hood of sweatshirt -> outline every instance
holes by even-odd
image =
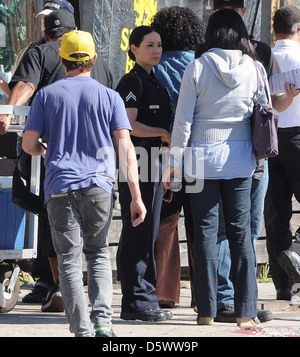
[[[215,48],[207,52],[202,55],[202,57],[217,77],[221,81],[227,86],[231,88],[234,88],[240,85],[245,80],[249,79],[249,66],[253,65],[253,60],[249,56],[244,54],[239,50],[227,50]]]

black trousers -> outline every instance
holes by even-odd
[[[300,227],[295,234],[296,241],[293,241],[293,235],[290,226],[290,222],[292,215],[292,196],[294,195],[298,202],[300,202],[300,132],[295,132],[278,129],[279,153],[277,157],[269,159],[269,183],[265,201],[265,212],[264,212],[268,254],[269,254],[270,271],[276,289],[285,288],[289,288],[290,286],[287,275],[280,266],[277,259],[279,254],[284,250],[290,248],[294,250],[300,255]]]
[[[156,292],[156,265],[154,251],[155,241],[158,234],[163,193],[163,185],[161,181],[159,182],[140,182],[140,188],[143,201],[147,210],[147,214],[143,223],[136,227],[132,227],[131,221],[130,208],[131,197],[129,188],[126,182],[119,182],[118,185],[123,227],[122,228],[117,255],[117,261],[118,277],[121,281],[122,295],[122,311],[129,312],[143,311],[150,308],[157,308],[159,307],[155,292]]]

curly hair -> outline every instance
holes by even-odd
[[[164,51],[177,50],[194,50],[198,44],[204,41],[205,29],[201,19],[188,7],[173,6],[171,7],[166,7],[159,10],[153,17],[150,25],[154,30],[160,34]]]

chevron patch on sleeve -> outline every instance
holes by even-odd
[[[136,101],[136,96],[130,91],[128,95],[126,97],[126,102],[127,102],[131,99],[135,101]]]

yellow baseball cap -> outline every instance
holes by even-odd
[[[92,35],[88,32],[76,30],[70,32],[63,35],[60,50],[60,57],[67,60],[76,62],[81,61],[86,61],[94,58],[96,53],[95,48],[95,44]],[[86,54],[86,56],[78,59],[71,56],[71,55],[81,53]]]

